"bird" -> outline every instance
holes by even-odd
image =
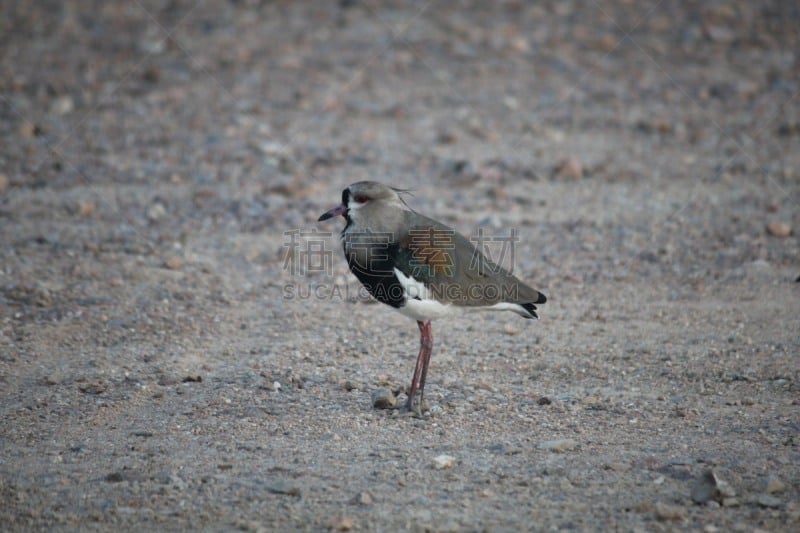
[[[420,347],[405,406],[407,411],[422,417],[425,384],[433,346],[432,321],[454,316],[473,310],[508,310],[527,319],[538,319],[537,306],[547,301],[546,296],[491,260],[466,237],[446,225],[412,210],[401,195],[410,191],[392,187],[376,181],[359,181],[348,186],[342,191],[340,204],[319,216],[319,222],[339,216],[344,217],[346,223],[340,234],[345,257],[350,270],[372,297],[416,321],[420,332]]]

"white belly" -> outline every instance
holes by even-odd
[[[522,316],[530,318],[529,313],[517,303],[501,302],[486,306],[461,306],[451,303],[443,303],[433,298],[430,290],[421,282],[404,274],[395,267],[394,272],[403,289],[406,300],[405,305],[397,309],[402,314],[418,321],[425,321],[454,316],[461,314],[466,311],[497,310],[512,311]]]
[[[407,300],[406,305],[396,309],[402,314],[418,321],[425,321],[457,315],[462,313],[465,308],[451,304],[443,304],[434,300],[412,299]]]
[[[451,304],[445,304],[433,299],[431,292],[423,283],[413,278],[402,273],[399,269],[395,268],[394,273],[403,288],[406,300],[406,304],[398,309],[399,312],[415,320],[424,321],[451,316],[460,312],[459,308]]]

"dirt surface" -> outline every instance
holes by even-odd
[[[352,2],[164,1],[125,2],[1,2],[0,34],[0,530],[480,530],[797,531],[800,527],[800,209],[800,9],[792,2],[501,2]],[[416,324],[387,307],[363,299],[335,241],[342,219],[316,224],[317,216],[337,203],[343,186],[365,178],[416,189],[410,205],[470,235],[519,235],[509,259],[518,275],[549,295],[538,322],[503,312],[434,323],[435,344],[426,393],[430,413],[422,419],[372,407],[372,391],[408,387],[419,341]],[[311,250],[286,245],[316,227],[324,245],[324,267],[298,272]]]

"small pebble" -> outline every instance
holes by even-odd
[[[26,138],[30,138],[41,135],[44,132],[40,126],[28,121],[23,121],[20,125],[18,129],[18,133],[21,137]]]
[[[707,470],[695,483],[691,490],[691,498],[695,503],[702,504],[712,500],[719,502],[723,498],[737,496],[732,487],[726,482],[718,477],[716,473],[711,470]]]
[[[256,521],[237,520],[236,527],[241,531],[256,533],[266,533],[271,530],[267,528],[267,527],[260,523]]]
[[[56,114],[63,115],[72,112],[74,109],[74,102],[71,96],[67,95],[63,95],[54,99],[51,105],[51,111]]]
[[[551,440],[540,442],[538,446],[539,449],[548,450],[557,453],[562,453],[576,449],[578,445],[576,441],[572,439],[558,439],[554,440]]]
[[[169,386],[174,385],[178,383],[178,378],[173,375],[161,375],[157,381],[158,385],[163,386]]]
[[[732,486],[726,481],[721,479],[717,478],[717,487],[722,498],[731,497],[735,497],[736,493]]]
[[[447,469],[451,468],[455,464],[456,458],[449,455],[444,454],[434,457],[433,462],[433,467],[438,470]]]
[[[736,507],[740,505],[740,501],[738,498],[734,497],[729,497],[727,498],[723,498],[722,503],[723,507]]]
[[[508,95],[503,98],[503,103],[508,109],[513,111],[519,109],[519,103],[518,99],[512,96]]]
[[[266,486],[267,490],[272,493],[277,494],[293,496],[300,496],[301,492],[299,488],[293,485],[288,484],[284,481],[277,481]]]
[[[92,214],[95,210],[95,203],[89,200],[85,201],[81,201],[78,206],[77,212],[79,216],[87,216]]]
[[[43,379],[43,382],[47,385],[57,385],[62,383],[65,379],[65,375],[60,370],[56,370],[46,375]]]
[[[788,237],[791,233],[791,226],[787,223],[778,221],[774,221],[767,224],[766,228],[768,233],[773,236],[778,237]]]
[[[338,531],[347,531],[351,530],[354,526],[354,522],[352,518],[348,516],[344,515],[340,515],[332,518],[328,523],[328,527],[333,530]]]
[[[522,53],[529,52],[531,48],[529,41],[525,37],[517,35],[510,39],[509,44],[510,48],[515,51]]]
[[[121,472],[112,472],[104,477],[105,482],[114,483],[122,482],[125,478]]]
[[[159,202],[157,202],[148,207],[146,215],[149,220],[153,222],[157,221],[167,215],[167,211],[164,205]]]
[[[139,46],[142,51],[148,54],[161,54],[166,48],[167,39],[163,37],[154,31],[151,31],[138,42]]]
[[[555,176],[564,179],[578,179],[582,178],[584,174],[583,167],[580,161],[575,158],[569,158],[562,161],[555,167],[554,172]]]
[[[769,494],[760,494],[756,499],[756,503],[761,506],[765,508],[780,508],[782,505],[782,501],[778,498]]]
[[[610,463],[604,466],[608,470],[623,473],[630,469],[630,465],[626,463],[614,462],[615,463]]]
[[[350,500],[351,503],[357,505],[370,505],[374,503],[374,499],[369,492],[362,491],[355,496]]]
[[[437,142],[441,144],[452,144],[458,140],[458,135],[454,131],[447,129],[449,130],[442,130],[438,132],[437,137]]]
[[[150,83],[154,83],[158,82],[161,77],[161,71],[158,67],[154,66],[149,66],[151,67],[146,68],[142,74],[142,78],[146,81]]]
[[[765,486],[766,493],[770,494],[779,493],[783,491],[786,487],[785,483],[784,483],[778,478],[774,476],[769,476],[766,481],[766,488]]]
[[[598,410],[603,410],[603,402],[601,398],[597,396],[588,396],[583,398],[582,402],[586,407],[587,409]]]
[[[377,409],[389,409],[395,407],[397,403],[397,399],[392,390],[386,387],[382,387],[373,391],[371,395],[372,403],[373,407]]]
[[[166,260],[164,264],[167,268],[172,270],[176,270],[180,268],[182,264],[181,258],[177,256],[172,256]]]
[[[108,389],[108,385],[99,380],[93,380],[89,382],[79,385],[79,390],[85,394],[89,394],[96,395],[101,394]]]
[[[601,36],[594,42],[594,46],[599,50],[607,53],[613,51],[620,41],[617,37],[610,33],[606,33]]]
[[[686,516],[686,510],[682,507],[661,502],[656,502],[654,509],[656,517],[660,520],[683,520]]]

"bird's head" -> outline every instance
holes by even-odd
[[[373,213],[382,208],[404,208],[405,204],[398,194],[406,191],[390,187],[378,182],[370,181],[361,181],[350,185],[342,191],[342,200],[341,204],[331,209],[319,217],[320,222],[341,215],[347,219],[359,220],[369,213]]]

